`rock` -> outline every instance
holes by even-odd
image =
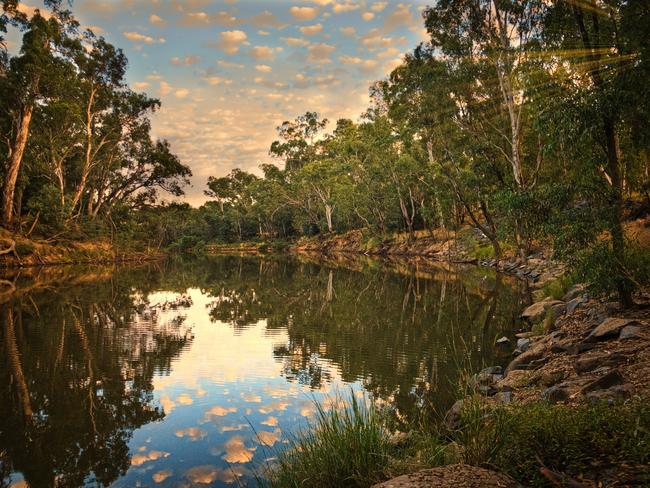
[[[639,322],[633,319],[618,318],[610,317],[605,319],[602,323],[592,330],[586,340],[588,343],[611,338],[618,336],[621,330],[625,327],[631,325],[639,325]]]
[[[581,354],[590,350],[596,346],[592,343],[579,342],[581,343],[569,344],[567,347],[567,353],[575,355]]]
[[[517,340],[517,349],[521,351],[522,352],[526,352],[529,348],[531,344],[531,340],[527,338],[521,338]]]
[[[501,345],[505,345],[509,343],[510,343],[510,339],[504,336],[496,340],[496,344]]]
[[[531,374],[527,371],[523,370],[514,370],[509,373],[507,377],[497,382],[496,387],[503,391],[510,390],[527,386],[530,384],[530,378]]]
[[[565,314],[567,306],[565,302],[561,302],[550,306],[553,311],[553,316],[555,317],[559,317]]]
[[[572,315],[575,311],[581,304],[585,302],[585,300],[581,297],[576,297],[568,302],[566,306],[566,315]]]
[[[503,373],[503,368],[500,366],[492,366],[490,367],[484,368],[481,372],[481,373],[493,375],[502,375]]]
[[[630,384],[626,384],[622,385],[617,385],[607,389],[590,392],[585,395],[586,400],[590,403],[593,404],[604,401],[612,403],[630,398],[634,393],[634,387]]]
[[[569,398],[569,392],[566,388],[561,385],[556,385],[544,390],[541,394],[541,399],[547,401],[551,403],[558,403],[567,401]]]
[[[548,309],[554,306],[563,305],[564,302],[557,300],[547,299],[540,302],[535,303],[526,308],[522,313],[520,317],[523,319],[533,323],[538,321],[542,319],[545,315],[547,310]]]
[[[575,361],[574,366],[577,373],[580,374],[593,371],[600,367],[614,365],[622,359],[619,354],[611,354],[605,353],[603,354],[597,354],[579,358]]]
[[[498,393],[497,394],[495,398],[496,398],[497,402],[501,404],[506,405],[511,403],[513,399],[513,394],[511,390],[506,390]]]
[[[539,379],[539,384],[545,387],[550,387],[558,383],[564,379],[565,375],[563,371],[555,371],[553,372],[546,372],[542,373]]]
[[[531,331],[527,331],[529,332],[523,332],[515,334],[516,337],[519,338],[529,338],[534,337],[535,333]]]
[[[567,352],[569,348],[569,344],[566,343],[561,341],[553,340],[552,340],[550,344],[550,349],[552,353],[562,353]]]
[[[543,341],[539,341],[530,347],[529,350],[521,354],[514,359],[508,366],[505,371],[506,376],[512,371],[516,369],[520,369],[534,361],[538,360],[542,358],[546,350],[546,345]]]
[[[614,386],[622,384],[624,380],[620,372],[616,369],[614,369],[602,376],[584,386],[581,391],[584,394],[594,391],[598,390],[602,390],[610,388]]]
[[[629,325],[622,328],[619,336],[619,340],[642,339],[647,339],[648,337],[642,333],[642,328],[639,326],[633,325]]]
[[[460,488],[516,488],[518,484],[506,475],[485,469],[464,464],[452,464],[446,466],[423,470],[402,476],[375,485],[371,488]]]
[[[446,427],[449,432],[454,432],[459,428],[464,401],[463,399],[458,399],[452,406],[448,411],[445,417],[444,422]]]
[[[577,284],[569,288],[569,289],[563,297],[563,301],[568,302],[572,301],[574,299],[579,296],[584,292],[585,288],[585,286],[581,284]]]

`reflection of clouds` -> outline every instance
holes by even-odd
[[[189,437],[192,441],[196,441],[202,439],[207,436],[207,431],[194,427],[188,427],[190,428],[176,430],[175,435],[180,438],[185,437]]]
[[[175,408],[176,404],[173,400],[170,399],[168,395],[162,395],[160,399],[160,402],[163,407],[165,413],[168,414]]]
[[[182,405],[190,405],[194,402],[191,396],[187,394],[181,394],[178,398],[177,396],[176,402]]]
[[[235,436],[226,441],[225,448],[226,452],[222,459],[230,463],[245,463],[250,461],[253,457],[253,452],[257,449],[254,447],[247,448],[241,436]]]
[[[264,431],[257,431],[257,437],[260,443],[265,446],[270,447],[274,445],[279,439],[281,435],[281,430],[278,428],[272,432]]]
[[[251,403],[261,403],[262,399],[261,396],[257,395],[253,393],[246,393],[242,392],[241,394],[241,398],[245,401]]]
[[[222,417],[227,415],[231,413],[236,413],[238,408],[232,407],[224,407],[217,405],[215,405],[205,413],[205,420],[209,420],[213,417]]]
[[[218,477],[220,470],[212,465],[202,465],[200,466],[196,466],[187,470],[185,475],[192,483],[205,484],[209,484],[214,482]]]
[[[261,422],[261,425],[265,425],[273,427],[278,425],[278,420],[277,418],[273,416],[269,416],[267,419]]]
[[[168,478],[172,476],[173,472],[169,469],[165,469],[157,472],[153,474],[152,478],[155,483],[161,483],[167,479]]]
[[[239,431],[247,428],[250,426],[247,424],[239,424],[235,425],[225,425],[218,428],[221,433]]]
[[[287,407],[291,405],[291,403],[287,401],[280,401],[276,402],[273,402],[263,406],[258,409],[259,412],[263,414],[268,414],[274,411],[283,411],[287,409]]]
[[[135,466],[139,466],[147,462],[156,460],[162,458],[166,458],[171,454],[167,452],[153,450],[147,453],[133,455],[131,459],[131,464]]]

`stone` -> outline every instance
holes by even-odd
[[[611,317],[607,318],[591,331],[586,340],[588,342],[593,342],[616,337],[624,327],[631,325],[639,325],[639,322],[633,319],[618,318]]]
[[[522,353],[527,351],[529,348],[531,344],[531,340],[527,338],[519,338],[517,341],[517,349],[521,351]]]
[[[584,386],[581,391],[584,394],[594,391],[599,390],[604,390],[623,383],[624,381],[623,377],[620,372],[616,369],[614,369],[602,376]]]
[[[555,371],[553,372],[545,372],[541,374],[539,381],[539,385],[546,387],[550,387],[560,382],[564,379],[565,375],[563,371]]]
[[[540,302],[535,303],[526,308],[522,313],[520,317],[523,319],[533,323],[538,321],[542,319],[545,315],[547,310],[553,306],[562,305],[564,302],[557,300],[547,299]]]
[[[568,390],[564,387],[560,385],[555,385],[544,390],[541,394],[541,399],[547,401],[551,403],[558,403],[567,401],[569,398],[569,394]]]
[[[496,387],[503,391],[524,387],[529,385],[530,381],[531,373],[527,371],[523,370],[513,370],[503,379],[499,381],[496,385]]]
[[[521,332],[514,335],[518,338],[530,338],[535,336],[535,333],[531,331],[527,331],[529,332]]]
[[[464,401],[463,399],[458,399],[452,406],[448,411],[445,417],[444,423],[448,431],[451,432],[455,431],[459,428]]]
[[[511,361],[511,362],[507,367],[505,371],[506,376],[512,371],[516,369],[521,369],[521,367],[529,364],[533,361],[538,360],[542,358],[546,350],[546,345],[542,340],[532,345],[528,350],[529,351],[524,352]]]
[[[497,393],[496,397],[495,397],[498,403],[501,404],[506,405],[512,403],[513,398],[513,394],[511,390],[506,390],[498,393]]]
[[[563,353],[568,351],[569,347],[570,346],[566,343],[561,341],[553,340],[552,340],[550,344],[550,349],[552,353]]]
[[[485,368],[480,372],[483,373],[493,375],[502,375],[503,373],[503,368],[500,366],[492,366],[490,367]]]
[[[572,301],[574,299],[579,296],[584,292],[585,288],[585,286],[581,284],[577,284],[570,287],[563,297],[563,301],[568,302]]]
[[[501,345],[505,345],[509,343],[510,343],[510,339],[504,336],[498,339],[497,338],[496,344]]]
[[[648,339],[648,337],[642,333],[642,329],[640,326],[632,325],[628,325],[621,329],[619,337],[619,340],[642,339]]]
[[[605,353],[601,354],[591,355],[578,358],[574,364],[575,369],[578,374],[582,374],[587,372],[591,372],[601,367],[614,365],[622,359],[619,354],[612,354]]]
[[[553,316],[555,317],[559,317],[565,314],[567,306],[565,302],[561,302],[550,306],[553,311]]]
[[[634,394],[634,387],[630,384],[626,384],[622,385],[617,385],[607,389],[590,392],[585,395],[585,399],[590,403],[593,404],[605,401],[609,403],[613,403],[617,401],[628,399]]]
[[[566,306],[566,315],[571,315],[576,311],[579,306],[585,302],[585,300],[581,297],[576,297],[568,302]]]

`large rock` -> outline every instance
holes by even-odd
[[[577,284],[579,285],[573,285],[566,293],[563,298],[564,302],[569,302],[579,296],[582,295],[585,289],[585,286],[581,284]]]
[[[508,365],[505,371],[506,377],[512,370],[521,369],[534,361],[542,359],[546,350],[546,346],[545,341],[539,341],[531,346],[529,349],[518,356]]]
[[[503,474],[477,467],[461,464],[454,464],[436,468],[423,470],[410,474],[401,476],[385,482],[374,485],[372,488],[514,488],[519,486],[517,482]]]
[[[640,325],[638,321],[630,319],[610,317],[607,318],[591,331],[586,340],[588,342],[593,342],[617,337],[622,329],[627,326],[633,325],[637,326]]]
[[[565,303],[559,300],[547,299],[540,302],[535,303],[526,308],[522,313],[520,317],[523,319],[533,323],[537,322],[543,319],[548,309],[554,307],[561,306]]]
[[[650,339],[650,335],[639,325],[628,325],[621,329],[619,337],[620,340],[647,339]]]
[[[584,394],[595,391],[608,389],[614,386],[621,385],[624,381],[624,379],[620,372],[616,369],[614,369],[584,386],[581,391]]]
[[[575,370],[579,374],[581,374],[592,371],[600,367],[613,365],[622,361],[623,359],[621,355],[617,353],[609,353],[605,352],[603,353],[586,355],[577,359],[574,363]]]

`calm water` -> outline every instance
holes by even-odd
[[[484,269],[439,267],[424,269],[413,264],[364,261],[329,264],[286,258],[244,258],[229,256],[199,260],[162,262],[134,268],[52,269],[16,279],[17,292],[0,294],[2,328],[0,339],[3,360],[0,365],[0,487],[153,486],[167,487],[253,485],[253,473],[285,445],[291,432],[306,426],[314,411],[314,400],[327,404],[337,392],[368,397],[390,409],[397,423],[434,408],[442,410],[451,404],[459,368],[506,363],[510,352],[493,345],[499,336],[511,335],[523,294],[519,284]]]

